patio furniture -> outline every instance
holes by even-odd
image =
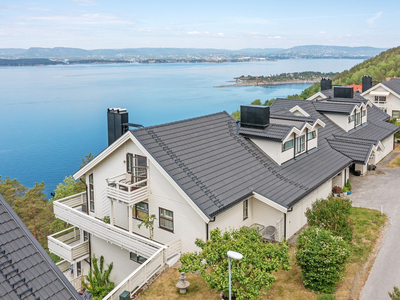
[[[249,228],[254,229],[255,229],[259,232],[260,232],[265,229],[265,226],[261,224],[257,223],[252,223],[254,224],[251,224]]]
[[[266,241],[275,241],[275,239],[276,227],[272,226],[268,226],[265,228],[260,232],[263,237],[263,240]]]

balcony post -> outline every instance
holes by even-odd
[[[114,209],[113,205],[114,201],[110,199],[111,202],[110,207],[110,225],[113,226],[114,226]]]
[[[132,210],[132,206],[130,206],[128,207],[129,211],[128,215],[129,221],[128,219],[129,228],[129,232],[132,233],[133,231],[133,219]]]

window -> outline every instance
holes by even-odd
[[[365,117],[366,115],[366,110],[362,110],[362,117]]]
[[[386,96],[375,96],[375,103],[381,104],[385,104],[386,102]]]
[[[243,220],[247,219],[248,217],[248,200],[245,200],[243,203]]]
[[[302,136],[297,138],[296,137],[295,149],[295,153],[297,154],[304,151],[305,149],[305,135]]]
[[[399,120],[400,118],[400,111],[398,110],[393,110],[392,113],[392,117],[396,119],[397,120]]]
[[[140,264],[144,263],[147,259],[143,257],[136,254],[137,253],[130,252],[130,258],[131,260],[136,262]]]
[[[316,132],[314,131],[310,132],[307,134],[307,140],[311,140],[315,138],[316,138]]]
[[[81,261],[80,261],[78,262],[77,263],[77,276],[81,276],[82,272],[81,271]]]
[[[350,115],[348,118],[348,123],[350,123],[354,121],[354,115]]]
[[[83,239],[84,241],[88,241],[89,239],[89,233],[85,231],[83,231]]]
[[[93,173],[89,175],[89,190],[90,206],[90,211],[93,212],[94,212],[95,209],[94,204],[94,188]]]
[[[131,153],[127,153],[126,156],[126,163],[127,173],[130,174],[132,173],[132,168],[133,154]]]
[[[149,217],[149,207],[148,203],[144,202],[139,202],[132,207],[132,214],[133,218],[141,220],[143,220],[145,216]]]
[[[293,146],[293,140],[290,140],[286,142],[282,145],[282,152],[292,148]]]
[[[361,122],[361,113],[359,112],[360,113],[356,113],[355,124],[356,126],[360,124]]]
[[[132,175],[131,176],[131,182],[134,183],[147,179],[147,158],[143,156],[138,155],[134,155],[130,153],[127,153],[126,157],[127,161],[127,173]]]
[[[162,208],[159,208],[159,227],[173,232],[173,212]]]

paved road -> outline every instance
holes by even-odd
[[[382,205],[384,213],[388,215],[390,223],[381,248],[379,252],[368,279],[361,293],[360,300],[389,300],[388,291],[392,291],[394,285],[400,286],[400,169],[389,169],[384,166],[400,152],[391,152],[378,166],[378,170],[385,172],[387,174],[369,174],[363,177],[352,176],[350,180],[353,188],[353,193],[349,197],[353,202],[353,206],[360,206],[380,210]]]

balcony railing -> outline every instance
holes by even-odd
[[[68,261],[64,260],[56,264],[61,271],[64,275],[69,281],[72,285],[77,291],[81,291],[82,289],[82,280],[84,280],[84,276],[82,275],[81,275],[76,278],[72,278],[71,272],[70,269],[70,264]]]
[[[48,243],[49,251],[59,256],[69,262],[72,262],[82,260],[89,256],[89,245],[88,241],[81,242],[80,232],[78,228],[74,227],[63,230],[60,232],[54,234],[48,237]]]
[[[126,182],[126,174],[124,173],[107,179],[108,186],[106,192],[108,198],[114,199],[125,203],[131,205],[147,200],[149,195],[147,184],[148,179],[143,180],[135,183],[130,183]]]
[[[107,224],[100,220],[84,213],[81,210],[81,205],[86,201],[86,197],[82,197],[83,193],[58,200],[54,202],[54,212],[57,218],[75,226],[89,233],[121,248],[136,253],[141,256],[147,258],[151,257],[157,250],[163,247],[163,245],[117,227]]]

